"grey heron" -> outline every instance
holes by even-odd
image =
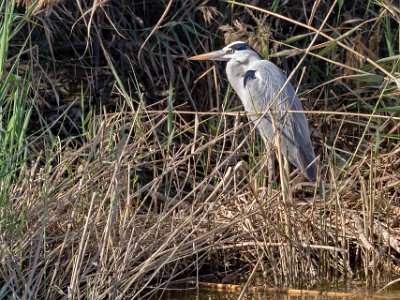
[[[207,60],[226,61],[226,72],[229,82],[241,100],[246,111],[252,113],[247,116],[256,126],[265,143],[269,144],[274,142],[274,133],[277,132],[280,136],[280,149],[283,156],[287,158],[295,167],[299,169],[309,181],[315,181],[318,172],[306,117],[303,112],[303,107],[293,87],[290,82],[286,83],[287,79],[282,70],[273,63],[263,59],[249,44],[236,40],[220,50],[191,57],[188,60]]]

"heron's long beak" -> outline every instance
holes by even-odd
[[[216,51],[198,55],[194,56],[188,58],[188,60],[193,60],[197,61],[202,60],[225,60],[223,56],[224,54],[225,53],[221,50]]]

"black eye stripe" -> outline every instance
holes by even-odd
[[[229,48],[235,50],[233,51],[238,51],[249,50],[254,51],[261,59],[261,56],[256,50],[246,43],[242,42],[243,43],[237,43],[230,46]]]
[[[242,50],[251,50],[255,51],[254,50],[252,47],[245,43],[236,43],[238,44],[234,44],[230,46],[231,49],[239,51]]]

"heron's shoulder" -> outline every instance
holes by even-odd
[[[277,72],[282,72],[280,68],[272,62],[267,60],[259,60],[255,62],[250,66],[250,67],[255,70],[262,72],[272,73]]]
[[[246,72],[244,73],[243,78],[243,83],[244,87],[248,86],[249,84],[251,85],[259,83],[264,83],[269,80],[274,76],[275,72],[272,68],[276,67],[273,63],[265,60],[258,60],[258,61],[251,63],[248,67]]]
[[[287,79],[287,78],[281,69],[276,65],[272,62],[267,60],[260,60],[250,65],[250,69],[254,70],[257,72],[257,76],[263,81],[269,81],[273,80],[276,84],[280,85],[284,83]]]
[[[252,86],[259,84],[271,83],[272,82],[277,85],[282,85],[286,80],[285,76],[281,69],[272,62],[267,60],[258,60],[248,65],[247,71],[243,74],[243,83],[244,87],[251,85]]]

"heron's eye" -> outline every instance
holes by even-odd
[[[230,48],[229,47],[226,51],[226,54],[233,54],[235,52],[234,49]]]

